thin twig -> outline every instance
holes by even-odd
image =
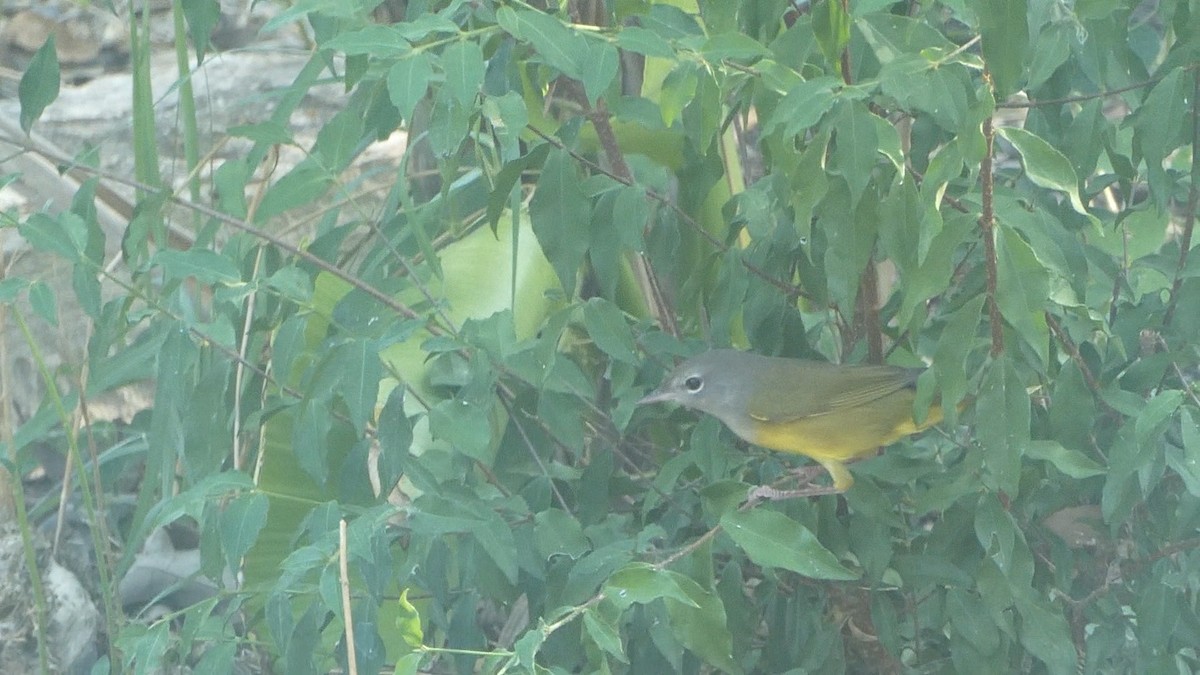
[[[348,549],[347,522],[343,517],[339,522],[339,570],[344,627],[346,638],[347,670],[350,675],[357,675],[356,647],[353,623],[351,601],[351,592],[348,568]]]
[[[985,250],[986,282],[987,302],[991,327],[991,357],[997,357],[1004,351],[1003,328],[997,301],[998,284],[997,257],[995,238],[993,202],[993,158],[994,130],[992,117],[988,116],[983,122],[983,131],[986,147],[980,170],[982,197],[981,216],[979,222]],[[985,78],[990,84],[990,74],[985,71]]]
[[[632,261],[638,277],[642,281],[643,291],[653,315],[669,334],[675,337],[680,337],[679,326],[662,290],[658,277],[649,260],[643,253],[635,252]],[[615,174],[631,184],[635,181],[624,157],[615,133],[611,125],[610,115],[603,99],[599,99],[595,107],[589,110],[587,117],[592,123],[603,151]]]
[[[1045,312],[1044,314],[1048,327],[1067,352],[1081,373],[1088,388],[1100,399],[1101,387],[1082,355],[1078,347],[1052,314]]]
[[[142,182],[122,177],[110,175],[83,165],[78,165],[79,169],[151,194],[161,195],[171,202],[200,213],[267,242],[284,251],[351,285],[406,318],[416,320],[422,317],[406,305],[316,255],[294,245],[277,236],[218,210],[186,199],[166,190],[148,185]],[[0,135],[0,140],[42,155],[54,161],[69,163],[71,158],[58,156],[43,149],[35,147],[21,139]],[[436,335],[444,334],[445,330],[433,322],[428,322],[426,328]]]
[[[1157,83],[1164,76],[1160,75],[1141,82],[1117,88],[1089,94],[1085,94],[1054,99],[1019,101],[1008,101],[996,104],[996,109],[1018,109],[1080,102],[1117,95],[1129,91],[1150,86]]]
[[[575,518],[575,515],[568,506],[567,502],[559,490],[537,450],[519,420],[515,410],[509,400],[511,393],[507,396],[499,392],[498,398],[516,428],[531,456],[549,483],[551,490],[563,511]]]
[[[573,149],[568,147],[558,139],[551,136],[534,127],[530,126],[528,130],[556,148],[565,152],[575,160],[594,172],[612,179],[626,186],[640,189],[652,200],[666,207],[675,213],[681,221],[692,229],[717,251],[724,252],[729,249],[726,245],[705,229],[677,204],[649,188],[637,184],[634,180],[622,177],[602,167]],[[785,292],[791,297],[801,297],[812,299],[811,295],[798,287],[773,277],[743,258],[741,262],[748,270]]]

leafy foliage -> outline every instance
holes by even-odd
[[[1200,328],[1200,264],[1190,250],[1199,192],[1200,12],[1188,1],[1087,3],[744,1],[575,3],[562,12],[520,3],[409,2],[403,22],[379,25],[354,3],[297,3],[274,22],[309,21],[318,48],[271,120],[237,130],[255,146],[212,178],[222,188],[206,229],[235,231],[222,245],[165,250],[151,226],[133,227],[122,245],[133,278],[127,295],[100,302],[95,213],[33,214],[19,226],[28,244],[87,269],[74,287],[93,322],[87,396],[144,376],[156,380],[155,407],[136,430],[146,438],[138,509],[122,537],[132,550],[151,527],[190,515],[199,525],[208,576],[240,562],[246,580],[231,606],[184,609],[188,621],[241,609],[283,672],[376,671],[728,672],[1173,671],[1199,667],[1200,404],[1195,384]],[[711,345],[846,362],[928,363],[915,414],[939,396],[952,420],[853,467],[857,482],[846,495],[741,507],[749,486],[776,482],[791,460],[742,446],[714,420],[635,404],[671,362]],[[253,207],[242,198],[248,175],[272,143],[293,142],[280,121],[324,70],[346,82],[348,97],[296,167],[272,180]],[[346,189],[358,153],[401,127],[410,135],[405,168],[371,213],[320,201]],[[123,627],[112,664],[144,672],[185,643],[162,624]],[[273,217],[320,205],[326,216],[302,249],[271,234]],[[53,319],[56,301],[48,287],[3,282],[5,303],[24,292],[38,315]],[[46,105],[22,84],[23,124]],[[149,197],[139,218],[164,211],[165,200]]]

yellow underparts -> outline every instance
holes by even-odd
[[[745,440],[769,449],[803,455],[819,463],[830,475],[837,490],[842,493],[853,485],[854,480],[844,463],[866,456],[904,437],[921,431],[942,421],[942,410],[936,405],[931,407],[926,419],[918,426],[907,413],[901,418],[869,418],[869,410],[855,409],[797,419],[779,423],[754,420],[750,437]]]

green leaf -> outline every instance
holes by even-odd
[[[501,216],[509,204],[513,189],[526,171],[533,167],[542,166],[552,146],[546,142],[532,147],[523,155],[506,163],[493,179],[493,189],[489,195],[487,209],[487,222],[492,230],[496,232]]]
[[[541,629],[533,629],[528,631],[514,643],[513,650],[520,664],[525,667],[526,672],[536,672],[536,656],[547,636]]]
[[[710,64],[720,64],[723,60],[750,61],[771,56],[771,52],[761,43],[749,36],[739,33],[728,32],[716,35],[708,39],[700,49],[702,55]]]
[[[617,76],[619,68],[619,55],[616,49],[606,42],[591,42],[588,46],[588,57],[582,65],[580,76],[589,103],[594,105],[596,101],[605,91]]]
[[[299,305],[306,305],[311,301],[313,293],[313,283],[308,274],[297,267],[290,266],[281,268],[265,279],[267,286],[277,291],[284,297]]]
[[[192,278],[203,284],[217,284],[232,285],[241,283],[241,275],[235,263],[229,258],[210,250],[197,248],[186,250],[165,249],[157,252],[152,259],[152,264],[162,266],[164,278],[177,281]]]
[[[1017,91],[1021,77],[1025,74],[1024,62],[1029,53],[1029,35],[1026,0],[972,0],[971,4],[979,16],[982,52],[993,82],[997,99],[1002,99]]]
[[[51,33],[44,44],[35,52],[20,80],[18,87],[18,98],[20,105],[20,126],[27,134],[31,129],[33,124],[47,107],[57,98],[60,88],[60,72],[55,43],[55,35]]]
[[[1106,474],[1105,468],[1079,451],[1066,448],[1056,441],[1033,441],[1025,448],[1025,455],[1033,459],[1047,461],[1054,465],[1057,469],[1071,478],[1080,479]]]
[[[1011,515],[1006,512],[997,495],[991,492],[980,495],[975,515],[975,529],[976,537],[986,553],[1003,573],[1009,574],[1013,564],[1015,553],[1020,537],[1017,527]]]
[[[946,592],[946,614],[951,629],[963,636],[983,654],[992,654],[999,646],[999,631],[995,623],[988,619],[987,611],[978,597],[961,589],[951,588]]]
[[[788,137],[800,134],[816,124],[832,107],[835,99],[834,88],[841,83],[835,78],[830,76],[823,76],[799,83],[788,92],[763,124],[763,134],[772,134],[778,130],[783,136]]]
[[[736,511],[725,514],[720,521],[724,529],[753,562],[759,565],[786,569],[814,579],[844,580],[858,579],[860,575],[842,566],[835,555],[823,546],[812,532],[799,523],[788,518],[781,513],[760,508],[747,511]]]
[[[1136,598],[1134,602],[1139,646],[1148,653],[1161,652],[1167,648],[1181,619],[1181,606],[1184,601],[1165,579],[1149,579],[1147,585]]]
[[[560,509],[552,508],[537,513],[534,518],[534,534],[538,552],[541,557],[547,560],[556,555],[566,555],[573,559],[578,559],[591,548],[578,519]]]
[[[267,222],[272,218],[289,210],[305,206],[323,196],[333,183],[328,170],[320,165],[316,158],[310,157],[298,164],[269,188],[263,198],[258,210],[255,214],[255,223]]]
[[[338,347],[337,367],[340,374],[338,390],[347,407],[350,419],[358,434],[365,433],[367,422],[374,418],[376,401],[383,370],[374,341],[357,339]]]
[[[864,15],[854,23],[859,28],[881,64],[888,64],[907,57],[917,58],[924,63],[927,70],[935,66],[931,61],[932,55],[952,52],[958,47],[938,30],[927,22],[911,17],[885,12]],[[863,3],[859,2],[852,9],[852,13],[859,14]],[[880,83],[886,82],[881,72]]]
[[[840,2],[821,2],[812,6],[812,28],[819,46],[828,63],[832,65],[840,63],[842,50],[846,48],[850,41],[850,30],[851,20]]]
[[[185,515],[201,521],[205,506],[210,503],[214,503],[234,493],[255,489],[254,481],[245,473],[234,471],[224,471],[218,473],[210,474],[179,494],[155,504],[148,514],[142,529],[147,532],[174,522]]]
[[[18,226],[18,231],[24,240],[35,249],[55,254],[73,262],[81,258],[82,242],[78,239],[79,234],[86,242],[86,230],[73,237],[68,225],[74,222],[82,223],[76,215],[66,214],[59,218],[53,218],[43,213],[34,213]]]
[[[1179,390],[1167,390],[1159,393],[1149,400],[1146,405],[1137,416],[1135,423],[1135,432],[1139,445],[1146,447],[1158,447],[1162,425],[1177,411],[1182,402],[1183,392]]]
[[[957,64],[950,64],[935,68],[929,61],[918,56],[907,54],[885,64],[880,73],[881,89],[885,94],[894,98],[903,106],[926,113],[941,127],[949,131],[958,131],[968,114],[971,96],[971,84],[965,68]]]
[[[517,38],[531,43],[547,65],[574,79],[583,79],[584,62],[589,52],[585,39],[573,31],[556,18],[541,12],[521,9],[517,11],[505,5],[496,12],[497,23],[507,32]]]
[[[1181,450],[1174,452],[1168,448],[1167,459],[1168,466],[1180,476],[1188,492],[1194,496],[1200,496],[1200,427],[1187,408],[1180,409],[1182,446]]]
[[[1079,28],[1078,24],[1071,21],[1057,21],[1043,26],[1036,40],[1037,48],[1033,50],[1030,59],[1026,89],[1031,92],[1039,89],[1069,57],[1072,44],[1076,39]]]
[[[425,656],[425,652],[416,651],[406,655],[399,660],[393,669],[394,675],[417,675],[422,672],[420,668],[421,663]]]
[[[1139,142],[1148,162],[1159,162],[1183,142],[1190,125],[1188,121],[1189,99],[1193,92],[1192,85],[1182,69],[1172,69],[1162,80],[1155,84],[1134,120],[1135,137]]]
[[[1021,454],[1028,441],[1030,430],[1030,401],[1023,382],[1009,358],[1003,356],[991,364],[981,383],[975,409],[986,412],[976,417],[976,437],[983,450],[988,471],[984,476],[984,484],[1012,495],[1016,493],[1019,479]]]
[[[878,118],[870,113],[862,101],[850,101],[840,106],[833,120],[836,132],[833,156],[839,173],[850,188],[851,207],[856,206],[871,177],[876,163],[876,156],[879,146],[875,123]]]
[[[423,40],[431,35],[457,35],[462,29],[449,18],[440,13],[424,12],[413,18],[391,25],[397,30],[408,40],[413,43]]]
[[[997,287],[996,302],[1003,317],[1038,355],[1041,364],[1048,364],[1049,329],[1044,316],[1049,293],[1049,274],[1028,244],[1010,227],[998,226],[995,230],[997,266]]]
[[[493,460],[492,435],[490,417],[492,408],[474,401],[463,399],[449,399],[439,403],[430,410],[429,415],[430,432],[434,438],[446,441],[458,451],[471,458],[490,466]]]
[[[1056,675],[1070,675],[1077,672],[1078,659],[1071,636],[1070,628],[1063,614],[1049,609],[1043,602],[1027,598],[1019,594],[1017,597],[1016,608],[1021,617],[1020,637],[1022,645],[1045,664],[1049,673]]]
[[[416,105],[425,95],[433,74],[430,55],[426,52],[413,52],[395,63],[389,70],[387,76],[387,86],[390,99],[404,119],[411,122]]]
[[[257,123],[230,127],[226,132],[231,136],[246,138],[256,143],[266,145],[288,145],[296,143],[290,130],[282,124],[272,121],[266,121]]]
[[[664,598],[671,621],[671,628],[682,644],[707,662],[725,672],[736,675],[743,672],[739,664],[732,657],[732,637],[727,626],[725,609],[718,595],[703,588],[689,577],[676,573],[668,573],[673,575],[679,585],[689,598],[689,602],[682,602],[670,597]]]
[[[345,170],[358,152],[363,134],[363,120],[361,111],[351,106],[338,113],[330,120],[324,124],[318,133],[312,156],[321,163],[322,168],[332,173]]]
[[[5,304],[11,303],[28,285],[28,281],[18,277],[8,277],[0,280],[0,303]]]
[[[547,258],[555,270],[565,291],[570,295],[574,292],[578,271],[586,252],[589,236],[590,206],[588,198],[582,190],[574,162],[567,153],[561,150],[553,150],[547,158],[529,207],[533,230]]]
[[[664,126],[669,127],[676,123],[680,118],[684,109],[696,99],[699,75],[695,66],[689,63],[681,63],[669,72],[662,84],[658,99],[660,113]]]
[[[294,409],[296,417],[292,426],[292,448],[298,465],[319,485],[324,485],[328,474],[327,454],[328,450],[327,438],[332,427],[332,420],[329,414],[331,402],[327,399],[310,398]]]
[[[656,33],[640,26],[624,26],[617,35],[616,44],[622,49],[652,57],[672,59],[675,55],[675,51],[670,44]]]
[[[321,44],[321,48],[342,52],[347,55],[368,55],[383,58],[394,57],[411,51],[411,45],[400,32],[393,27],[376,23],[371,23],[360,29],[340,32]]]
[[[221,513],[219,528],[221,536],[221,545],[225,555],[225,561],[231,571],[240,569],[242,557],[250,550],[266,522],[269,500],[263,493],[253,492],[241,495],[228,504]]]
[[[478,44],[472,41],[460,41],[445,49],[441,56],[440,64],[445,76],[445,85],[456,101],[464,106],[472,106],[483,82],[484,70],[484,62],[482,52]]]
[[[640,364],[632,332],[624,315],[615,304],[602,298],[593,298],[583,305],[583,320],[589,335],[598,347],[613,359],[634,365]]]
[[[699,607],[679,585],[680,575],[664,570],[657,569],[645,563],[631,563],[611,574],[605,583],[605,595],[619,607],[623,609],[635,603],[645,604],[661,598],[669,598],[698,609]]]
[[[600,616],[600,612],[593,606],[584,611],[583,620],[584,633],[599,647],[623,663],[629,663],[629,658],[624,654],[624,649],[617,626],[613,623]]]
[[[28,297],[33,311],[51,326],[58,326],[58,316],[56,295],[53,289],[47,283],[40,281],[34,281],[28,288]]]
[[[996,130],[998,135],[1009,141],[1021,156],[1028,178],[1035,184],[1041,187],[1063,191],[1067,194],[1075,211],[1087,215],[1087,210],[1080,197],[1078,190],[1078,178],[1069,159],[1054,147],[1038,136],[1022,129],[1007,127],[1001,127]]]
[[[405,388],[402,384],[392,389],[380,414],[377,424],[377,435],[379,446],[379,453],[377,463],[380,484],[385,492],[391,489],[404,473],[406,463],[409,459],[414,436],[412,424],[405,412],[404,398]]]
[[[396,618],[397,634],[409,650],[419,649],[423,644],[423,630],[420,615],[415,607],[408,598],[408,594],[411,589],[406,587],[401,592],[398,602],[399,611]]]
[[[505,577],[509,583],[516,584],[518,571],[517,547],[512,528],[497,514],[491,513],[486,520],[478,522],[471,530],[476,540],[488,556]]]
[[[193,675],[222,675],[236,669],[238,645],[234,640],[226,639],[222,641],[212,643],[204,647],[202,656],[191,671]]]
[[[221,11],[219,0],[197,0],[181,4],[188,28],[188,32],[197,53],[197,61],[202,61],[210,43],[210,38],[220,19]]]

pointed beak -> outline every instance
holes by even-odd
[[[671,400],[671,396],[670,393],[659,389],[652,392],[637,401],[636,405],[638,406]]]

